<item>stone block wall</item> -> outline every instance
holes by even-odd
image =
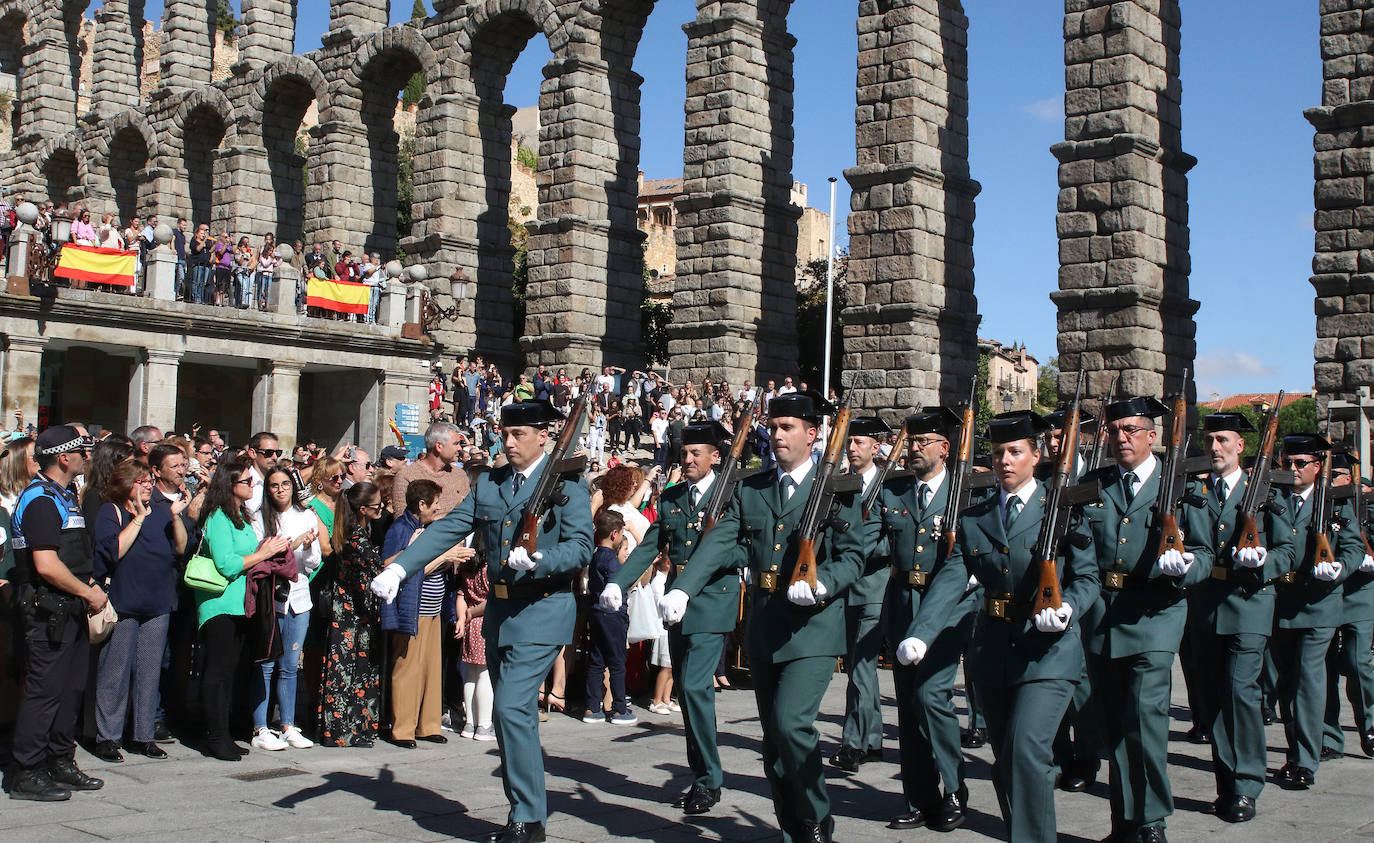
[[[1315,290],[1316,339],[1314,373],[1320,419],[1324,418],[1332,398],[1353,403],[1374,387],[1374,245],[1374,0],[1320,0],[1320,45],[1323,69],[1322,104],[1304,112],[1315,129],[1314,158],[1315,250],[1311,282]],[[1333,419],[1327,432],[1334,442],[1347,442],[1355,439],[1355,420]]]

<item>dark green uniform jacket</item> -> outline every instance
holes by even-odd
[[[1332,549],[1335,559],[1342,567],[1336,581],[1324,582],[1311,577],[1315,547],[1312,516],[1316,509],[1313,490],[1303,507],[1297,507],[1297,495],[1290,490],[1284,490],[1278,496],[1293,530],[1293,542],[1286,547],[1291,559],[1289,570],[1296,571],[1295,582],[1278,584],[1274,623],[1280,629],[1300,629],[1335,628],[1344,621],[1344,584],[1360,565],[1363,558],[1363,543],[1354,524],[1354,507],[1341,506],[1337,514],[1348,519],[1351,527],[1334,532],[1331,537]]]

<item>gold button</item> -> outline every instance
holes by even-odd
[[[685,545],[690,547],[692,545],[692,541],[690,540],[685,540]]]
[[[926,533],[926,529],[921,527],[918,531],[919,534],[923,534]]]
[[[775,572],[779,570],[778,565],[774,565],[769,569],[773,572]]]
[[[1002,549],[1002,553],[1009,553],[1010,551],[1009,547],[1003,545]]]
[[[782,546],[779,544],[775,544],[773,548],[774,551],[778,551],[782,549]]]
[[[1118,557],[1115,561],[1116,566],[1117,565],[1122,565],[1123,563],[1123,559],[1119,558]]]
[[[508,520],[505,522],[505,526],[510,527],[508,526],[512,526],[512,522]]]
[[[915,571],[919,572],[921,569],[919,564],[915,564],[912,570]]]
[[[509,544],[510,544],[508,540],[504,540],[506,541],[503,541],[503,546],[509,546]]]
[[[780,522],[780,523],[777,524],[776,528],[779,532],[780,531],[784,530],[784,524]]]
[[[916,547],[916,551],[919,552],[923,552],[924,549],[922,545],[917,545]]]
[[[1121,523],[1125,524],[1129,524],[1130,522],[1130,518],[1128,517],[1123,517]]]
[[[1127,543],[1127,539],[1125,538],[1121,538],[1118,543],[1123,545]]]
[[[1005,567],[1001,571],[1005,574],[1009,573],[1009,569]]]

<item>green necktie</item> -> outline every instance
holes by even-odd
[[[1135,495],[1134,486],[1138,479],[1137,475],[1133,472],[1127,472],[1122,478],[1124,492],[1126,501],[1128,505],[1133,502]]]
[[[700,490],[694,484],[690,490],[689,494],[690,502],[690,506],[693,512],[695,512],[699,504],[700,494]]]
[[[1021,511],[1024,502],[1017,496],[1011,496],[1007,502],[1006,511],[1005,528],[1009,532],[1016,521]]]
[[[918,514],[922,516],[924,515],[928,502],[927,493],[931,490],[928,485],[923,482],[918,484],[918,501],[919,507]]]

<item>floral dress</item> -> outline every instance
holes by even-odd
[[[380,654],[375,648],[380,642],[380,621],[376,598],[369,590],[370,581],[384,568],[380,549],[370,541],[368,526],[360,525],[353,532],[340,553],[337,577],[332,587],[332,609],[327,634],[327,646],[319,708],[320,742],[325,745],[346,746],[354,738],[373,739],[377,731],[380,702]]]
[[[485,640],[482,631],[483,617],[468,618],[462,640],[462,660],[467,664],[486,665],[487,661]],[[472,607],[487,600],[489,591],[489,582],[486,566],[484,563],[475,574],[459,576],[458,592],[464,599],[468,607]]]

